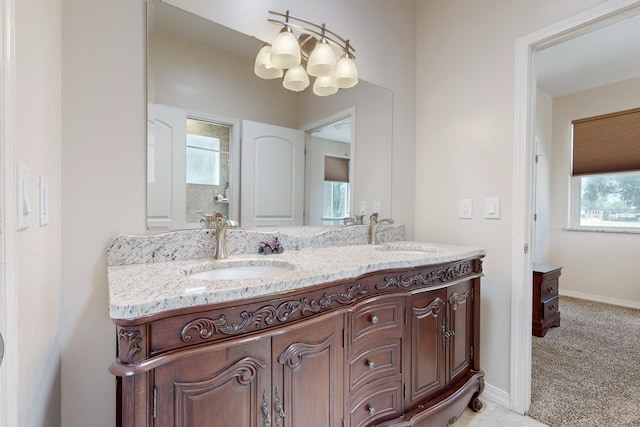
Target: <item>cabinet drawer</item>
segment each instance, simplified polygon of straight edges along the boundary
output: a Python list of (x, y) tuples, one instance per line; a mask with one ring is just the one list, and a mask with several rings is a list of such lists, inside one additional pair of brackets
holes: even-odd
[(549, 281), (543, 282), (540, 285), (540, 302), (544, 302), (550, 299), (558, 296), (558, 288), (559, 284), (558, 279), (554, 279)]
[(380, 421), (396, 417), (401, 411), (401, 397), (402, 383), (399, 378), (396, 382), (382, 383), (367, 389), (366, 392), (356, 396), (352, 400), (350, 406), (350, 427), (361, 427), (371, 425), (375, 421)]
[(402, 300), (395, 298), (372, 303), (364, 304), (353, 312), (350, 317), (351, 345), (373, 336), (378, 337), (380, 333), (385, 332), (385, 337), (393, 336), (400, 337), (401, 333), (402, 305)]
[(364, 349), (356, 354), (349, 362), (349, 369), (350, 391), (354, 390), (364, 384), (383, 377), (401, 373), (401, 339), (393, 339), (391, 340), (382, 341), (373, 348)]
[(559, 301), (557, 297), (547, 301), (542, 304), (543, 308), (542, 312), (543, 316), (543, 318), (546, 318), (554, 314), (558, 311), (558, 303)]

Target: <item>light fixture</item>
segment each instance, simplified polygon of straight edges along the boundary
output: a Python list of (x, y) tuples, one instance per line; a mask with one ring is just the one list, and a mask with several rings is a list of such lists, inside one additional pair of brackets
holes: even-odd
[(264, 79), (270, 79), (279, 78), (283, 76), (283, 70), (273, 65), (271, 61), (271, 46), (265, 45), (260, 50), (256, 59), (254, 70), (255, 74)]
[[(267, 45), (260, 50), (256, 58), (254, 69), (255, 74), (264, 79), (281, 78), (284, 73), (283, 86), (291, 91), (302, 91), (309, 85), (309, 75), (316, 77), (313, 87), (313, 91), (316, 95), (323, 96), (334, 94), (341, 88), (349, 88), (355, 86), (358, 81), (358, 73), (354, 60), (355, 49), (351, 46), (349, 40), (345, 40), (326, 28), (325, 24), (319, 25), (290, 15), (288, 10), (285, 14), (269, 11), (271, 15), (284, 18), (284, 20), (269, 18), (269, 22), (283, 27), (271, 46)], [(337, 62), (334, 51), (335, 47), (343, 54)]]

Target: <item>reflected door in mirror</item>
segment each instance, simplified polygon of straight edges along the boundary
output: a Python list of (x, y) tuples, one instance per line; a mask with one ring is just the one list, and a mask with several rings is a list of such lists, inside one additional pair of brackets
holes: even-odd
[(305, 136), (304, 131), (250, 121), (243, 121), (242, 129), (241, 206), (241, 217), (240, 224), (244, 227), (269, 226), (294, 226), (303, 225), (304, 193), (304, 154)]

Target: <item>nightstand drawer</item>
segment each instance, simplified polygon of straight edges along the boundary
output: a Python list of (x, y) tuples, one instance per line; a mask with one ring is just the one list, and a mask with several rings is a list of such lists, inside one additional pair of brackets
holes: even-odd
[(544, 302), (550, 299), (558, 296), (558, 291), (559, 283), (557, 278), (550, 281), (544, 282), (540, 284), (540, 302)]
[(559, 301), (557, 297), (542, 303), (543, 309), (542, 308), (543, 318), (547, 318), (551, 316), (557, 312), (558, 310), (558, 305)]

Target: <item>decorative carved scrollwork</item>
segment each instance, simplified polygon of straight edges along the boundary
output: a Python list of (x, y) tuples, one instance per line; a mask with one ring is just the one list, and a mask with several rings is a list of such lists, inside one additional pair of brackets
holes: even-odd
[(334, 334), (332, 334), (323, 341), (311, 344), (305, 343), (295, 343), (290, 345), (282, 352), (278, 358), (278, 362), (282, 364), (286, 364), (289, 368), (294, 369), (301, 363), (305, 355), (321, 353), (329, 347), (334, 339)]
[(407, 277), (402, 276), (390, 277), (385, 277), (385, 284), (376, 284), (375, 288), (379, 290), (385, 289), (391, 287), (398, 287), (407, 288), (416, 285), (425, 285), (431, 282), (446, 282), (468, 274), (471, 270), (469, 263), (465, 262), (445, 269), (435, 270), (425, 275), (421, 273)]
[(444, 301), (440, 298), (436, 298), (431, 302), (426, 307), (420, 308), (413, 307), (413, 312), (416, 318), (421, 319), (428, 316), (432, 315), (434, 316), (438, 316), (442, 310), (446, 305)]
[(254, 385), (260, 369), (264, 369), (266, 365), (262, 360), (249, 356), (235, 361), (206, 380), (194, 382), (174, 382), (174, 386), (176, 395), (176, 401), (181, 403), (179, 406), (181, 411), (187, 410), (188, 406), (188, 400), (194, 396), (199, 396), (226, 384), (230, 381), (235, 380), (238, 386), (244, 387)]
[(449, 299), (449, 302), (453, 310), (457, 310), (458, 306), (458, 304), (467, 301), (472, 291), (472, 289), (468, 289), (464, 294), (457, 293), (457, 292), (452, 294)]
[(119, 359), (122, 364), (130, 364), (136, 362), (136, 356), (138, 354), (141, 359), (143, 350), (141, 346), (142, 338), (140, 330), (136, 328), (134, 329), (127, 329), (121, 328), (118, 333), (118, 355)]
[(237, 323), (228, 322), (224, 314), (215, 319), (205, 318), (195, 319), (184, 326), (181, 333), (182, 342), (189, 342), (193, 339), (192, 330), (202, 339), (208, 339), (215, 334), (232, 335), (241, 333), (252, 327), (269, 326), (278, 322), (283, 323), (288, 321), (296, 314), (303, 316), (329, 310), (334, 302), (344, 305), (351, 303), (356, 297), (368, 294), (368, 287), (361, 289), (361, 283), (355, 285), (348, 287), (345, 293), (323, 294), (322, 298), (317, 300), (304, 297), (298, 300), (286, 301), (276, 307), (272, 305), (266, 305), (253, 312), (243, 311), (240, 315), (241, 321)]

